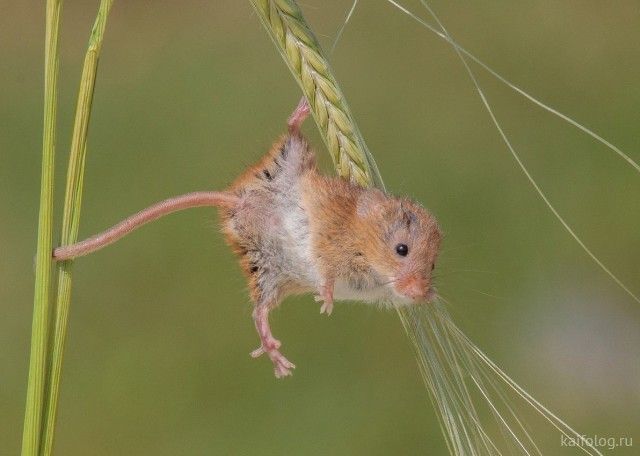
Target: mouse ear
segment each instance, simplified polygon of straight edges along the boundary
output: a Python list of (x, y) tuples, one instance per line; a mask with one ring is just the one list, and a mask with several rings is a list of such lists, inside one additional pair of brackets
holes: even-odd
[(357, 206), (357, 214), (361, 217), (369, 217), (382, 214), (384, 203), (387, 198), (383, 192), (377, 189), (367, 189), (362, 192), (358, 199)]

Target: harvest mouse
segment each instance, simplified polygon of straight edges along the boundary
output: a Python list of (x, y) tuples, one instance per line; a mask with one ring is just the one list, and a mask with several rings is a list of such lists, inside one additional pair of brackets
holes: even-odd
[(180, 209), (199, 206), (217, 206), (220, 210), (222, 229), (248, 279), (250, 294), (254, 304), (253, 319), (262, 344), (250, 354), (255, 358), (265, 354), (272, 360), (276, 377), (288, 376), (295, 366), (279, 352), (281, 344), (271, 333), (268, 318), (270, 310), (276, 308), (287, 295), (312, 292), (321, 303), (320, 312), (331, 315), (334, 300), (355, 300), (386, 305), (404, 305), (430, 301), (435, 294), (431, 279), (441, 240), (441, 234), (435, 218), (420, 205), (410, 199), (395, 197), (373, 188), (362, 188), (342, 178), (325, 176), (318, 172), (313, 152), (299, 129), (309, 112), (308, 104), (303, 99), (288, 121), (288, 133), (281, 137), (264, 157), (241, 174), (224, 192), (196, 192), (168, 199), (139, 212), (110, 229), (77, 244), (55, 248), (53, 258), (61, 261), (84, 255), (110, 244), (143, 224)]

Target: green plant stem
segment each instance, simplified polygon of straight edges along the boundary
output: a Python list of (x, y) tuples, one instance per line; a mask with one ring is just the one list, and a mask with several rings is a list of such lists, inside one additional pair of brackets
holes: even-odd
[[(102, 0), (97, 15), (90, 37), (87, 51), (84, 60), (75, 116), (67, 175), (62, 225), (61, 244), (66, 246), (77, 241), (81, 208), (88, 130), (99, 59), (108, 15), (114, 0)], [(53, 319), (53, 329), (50, 339), (49, 367), (47, 375), (46, 403), (42, 430), (43, 436), (41, 454), (47, 456), (52, 453), (60, 388), (60, 383), (70, 304), (72, 279), (72, 261), (65, 261), (57, 264), (58, 280)]]
[(29, 372), (23, 432), (22, 456), (36, 456), (40, 443), (40, 428), (42, 419), (46, 369), (47, 336), (50, 308), (52, 259), (51, 261), (52, 238), (55, 147), (55, 136), (57, 101), (58, 50), (59, 26), (62, 0), (47, 0), (46, 8), (44, 95), (43, 143), (37, 249), (35, 271), (35, 285)]

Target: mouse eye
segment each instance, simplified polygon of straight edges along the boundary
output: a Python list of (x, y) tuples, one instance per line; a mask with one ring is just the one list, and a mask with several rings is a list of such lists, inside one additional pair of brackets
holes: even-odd
[(435, 263), (433, 263), (431, 267), (432, 272), (435, 268)]
[(406, 256), (408, 253), (408, 246), (405, 244), (398, 244), (396, 247), (396, 251), (398, 255), (402, 256)]

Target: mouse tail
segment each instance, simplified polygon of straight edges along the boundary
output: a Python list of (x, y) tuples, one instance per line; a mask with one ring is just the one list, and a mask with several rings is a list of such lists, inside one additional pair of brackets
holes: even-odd
[(71, 245), (63, 246), (54, 249), (52, 255), (54, 260), (62, 261), (86, 255), (101, 249), (117, 241), (131, 232), (148, 223), (174, 212), (190, 208), (208, 206), (208, 207), (233, 208), (238, 204), (239, 198), (231, 193), (223, 192), (209, 192), (203, 191), (184, 194), (161, 201), (129, 217), (112, 227), (85, 240)]

